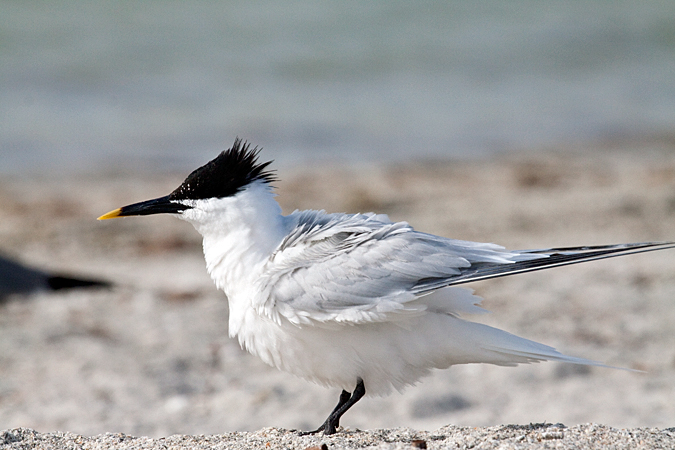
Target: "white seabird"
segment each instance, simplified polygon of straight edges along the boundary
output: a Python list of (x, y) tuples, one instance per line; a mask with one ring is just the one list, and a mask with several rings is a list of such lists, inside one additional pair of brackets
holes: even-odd
[(226, 293), (229, 304), (229, 335), (238, 339), (243, 348), (273, 366), (319, 384), (343, 389), (338, 404), (316, 432), (335, 433), (342, 415), (366, 393), (381, 396), (413, 384), (435, 368), (444, 369), (456, 364), (485, 363), (507, 366), (548, 360), (580, 364), (603, 365), (594, 361), (564, 355), (552, 348), (492, 327), (464, 320), (460, 315), (483, 312), (479, 298), (458, 284), (611, 257), (675, 247), (674, 242), (655, 242), (600, 246), (509, 251), (498, 245), (455, 240), (419, 232), (404, 222), (393, 222), (384, 214), (330, 214), (323, 211), (296, 211), (284, 217), (271, 186), (275, 177), (267, 168), (270, 162), (258, 163), (258, 150), (237, 139), (232, 147), (190, 174), (176, 190), (164, 197), (129, 205), (105, 214), (98, 219), (167, 213), (192, 223), (202, 237), (207, 270), (219, 289)]

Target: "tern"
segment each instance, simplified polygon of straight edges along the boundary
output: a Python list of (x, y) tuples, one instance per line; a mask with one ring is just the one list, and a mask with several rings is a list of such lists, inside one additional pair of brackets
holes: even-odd
[(675, 247), (675, 241), (511, 251), (494, 244), (456, 240), (416, 231), (407, 222), (393, 222), (383, 213), (347, 214), (310, 210), (283, 215), (274, 193), (275, 173), (267, 168), (272, 161), (259, 163), (259, 149), (237, 138), (233, 146), (190, 174), (179, 187), (166, 196), (125, 206), (103, 215), (98, 220), (167, 213), (191, 223), (202, 236), (207, 270), (217, 287), (226, 294), (229, 305), (229, 336), (236, 337), (242, 347), (268, 364), (323, 386), (342, 389), (338, 404), (319, 428), (309, 433), (335, 434), (342, 415), (366, 394), (380, 396), (414, 384), (433, 369), (444, 369), (456, 364), (485, 363), (506, 366), (544, 361), (553, 361), (602, 366), (599, 362), (565, 355), (550, 347), (486, 325), (461, 319), (464, 314), (485, 312), (473, 291), (456, 285), (475, 281), (618, 256)]

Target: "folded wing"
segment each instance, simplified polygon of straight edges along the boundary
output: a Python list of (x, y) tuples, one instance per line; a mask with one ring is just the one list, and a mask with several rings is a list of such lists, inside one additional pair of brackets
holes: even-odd
[[(432, 302), (425, 302), (424, 297), (442, 288), (475, 281), (627, 254), (673, 247), (675, 243), (652, 243), (520, 251), (508, 251), (497, 245), (448, 239), (415, 231), (406, 222), (392, 223), (385, 215), (365, 214), (328, 214), (318, 211), (304, 211), (289, 215), (292, 230), (268, 262), (260, 286), (268, 286), (264, 302), (256, 306), (259, 312), (278, 320), (280, 315), (295, 324), (352, 324), (395, 320), (425, 312), (430, 305), (438, 303), (437, 295)], [(480, 299), (467, 295), (458, 295), (462, 302), (448, 307), (445, 312), (453, 314), (452, 308), (467, 310)]]

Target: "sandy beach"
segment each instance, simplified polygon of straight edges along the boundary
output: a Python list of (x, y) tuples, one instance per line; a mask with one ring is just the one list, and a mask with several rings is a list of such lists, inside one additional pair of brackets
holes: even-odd
[[(111, 172), (70, 177), (7, 177), (0, 181), (1, 252), (34, 267), (110, 280), (114, 288), (12, 296), (0, 303), (0, 429), (30, 428), (42, 432), (67, 432), (76, 437), (117, 433), (145, 437), (148, 446), (189, 445), (159, 439), (176, 434), (206, 436), (190, 438), (195, 448), (211, 445), (208, 436), (243, 431), (286, 435), (277, 429), (309, 429), (320, 425), (340, 394), (275, 370), (241, 350), (227, 335), (227, 302), (205, 273), (200, 237), (189, 224), (164, 216), (97, 222), (96, 217), (119, 206), (168, 194), (188, 173), (159, 175), (127, 174)], [(410, 443), (416, 430), (443, 430), (449, 441), (429, 437), (441, 432), (419, 432), (431, 447), (468, 445), (469, 433), (483, 433), (477, 443), (506, 431), (503, 426), (527, 427), (531, 423), (565, 424), (568, 428), (509, 429), (508, 445), (568, 444), (573, 436), (603, 432), (608, 442), (639, 432), (646, 448), (675, 446), (675, 394), (675, 251), (661, 251), (471, 284), (492, 314), (470, 318), (552, 346), (563, 352), (635, 371), (546, 363), (507, 368), (482, 365), (459, 366), (432, 374), (417, 386), (385, 398), (366, 398), (344, 416), (342, 423), (354, 440), (354, 430), (395, 429), (361, 434), (362, 445)], [(460, 239), (493, 242), (515, 249), (670, 240), (675, 240), (675, 153), (671, 144), (655, 148), (603, 148), (518, 154), (485, 160), (441, 162), (431, 161), (395, 166), (297, 168), (279, 173), (278, 199), (287, 214), (295, 209), (317, 208), (335, 212), (379, 212), (410, 223), (418, 230)], [(5, 432), (5, 444), (43, 448), (32, 431)], [(336, 448), (354, 448), (357, 444), (309, 438), (292, 445), (319, 445), (323, 441)], [(377, 441), (404, 426), (409, 438)], [(284, 448), (289, 442), (274, 438), (270, 448)], [(546, 431), (567, 437), (535, 438)], [(580, 426), (591, 422), (607, 426)]]

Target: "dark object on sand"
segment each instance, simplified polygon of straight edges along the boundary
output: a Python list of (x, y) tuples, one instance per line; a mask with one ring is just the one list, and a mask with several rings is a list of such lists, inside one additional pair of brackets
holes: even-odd
[(0, 302), (7, 296), (13, 294), (28, 294), (37, 291), (45, 291), (78, 288), (106, 288), (112, 285), (107, 281), (83, 278), (78, 278), (63, 274), (52, 274), (36, 269), (25, 266), (0, 254)]

